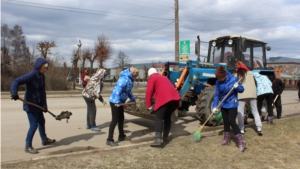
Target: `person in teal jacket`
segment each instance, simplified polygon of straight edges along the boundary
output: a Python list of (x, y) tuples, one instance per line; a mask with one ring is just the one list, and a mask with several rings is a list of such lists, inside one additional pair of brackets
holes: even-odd
[(224, 140), (218, 144), (221, 145), (229, 145), (230, 143), (230, 127), (232, 128), (239, 145), (239, 149), (242, 153), (245, 149), (246, 144), (243, 140), (241, 135), (240, 130), (236, 122), (237, 114), (238, 100), (237, 93), (241, 93), (244, 91), (244, 87), (239, 82), (238, 84), (238, 79), (235, 77), (230, 73), (226, 71), (224, 67), (220, 66), (216, 68), (216, 79), (217, 77), (215, 93), (213, 101), (213, 113), (217, 114), (219, 111), (217, 108), (217, 106), (224, 98), (232, 88), (234, 88), (220, 106), (224, 124)]
[(132, 93), (132, 89), (134, 84), (134, 80), (138, 75), (138, 71), (136, 68), (132, 67), (129, 69), (124, 70), (120, 73), (120, 77), (117, 82), (115, 86), (109, 99), (110, 105), (111, 106), (112, 120), (109, 127), (109, 131), (107, 140), (106, 144), (110, 146), (118, 146), (118, 144), (114, 142), (113, 136), (115, 127), (118, 123), (119, 134), (118, 141), (124, 141), (124, 140), (126, 136), (124, 133), (123, 125), (124, 123), (124, 111), (123, 106), (119, 106), (119, 104), (125, 103), (128, 98), (133, 102), (137, 101), (136, 100)]
[(259, 114), (262, 115), (262, 113), (261, 111), (264, 99), (267, 101), (268, 122), (269, 124), (273, 124), (273, 109), (272, 105), (273, 101), (273, 94), (272, 83), (267, 76), (259, 74), (260, 73), (254, 72), (254, 77), (256, 81), (257, 87), (256, 91), (257, 93), (257, 106)]

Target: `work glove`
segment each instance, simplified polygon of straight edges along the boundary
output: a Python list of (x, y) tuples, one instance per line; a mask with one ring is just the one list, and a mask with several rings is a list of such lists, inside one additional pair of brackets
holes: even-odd
[(154, 109), (152, 105), (151, 107), (148, 108), (148, 112), (151, 114), (149, 115), (154, 114), (154, 110), (152, 109)]
[(43, 112), (46, 113), (48, 112), (48, 109), (46, 108), (44, 108)]
[(239, 86), (238, 82), (235, 82), (233, 86), (235, 89)]
[(215, 115), (219, 114), (220, 112), (217, 108), (213, 108), (212, 113)]
[(152, 106), (148, 108), (148, 111), (152, 111), (153, 110), (153, 106)]
[(104, 100), (103, 98), (100, 94), (99, 97), (100, 98), (98, 98), (100, 102), (102, 102), (103, 104)]
[(11, 100), (15, 100), (15, 101), (19, 99), (19, 98), (18, 94), (11, 94)]

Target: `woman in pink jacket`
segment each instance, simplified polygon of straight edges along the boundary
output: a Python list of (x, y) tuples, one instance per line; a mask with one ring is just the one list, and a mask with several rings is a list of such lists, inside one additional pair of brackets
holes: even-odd
[[(168, 78), (157, 73), (157, 70), (154, 68), (150, 68), (148, 71), (148, 80), (146, 94), (146, 105), (148, 109), (153, 109), (155, 114), (155, 139), (153, 143), (151, 145), (152, 147), (161, 146), (162, 132), (163, 130), (163, 141), (167, 142), (168, 141), (168, 137), (171, 127), (171, 116), (174, 111), (178, 108), (180, 100), (180, 96), (178, 92), (175, 88), (174, 86)], [(151, 103), (151, 98), (155, 98), (155, 104)]]

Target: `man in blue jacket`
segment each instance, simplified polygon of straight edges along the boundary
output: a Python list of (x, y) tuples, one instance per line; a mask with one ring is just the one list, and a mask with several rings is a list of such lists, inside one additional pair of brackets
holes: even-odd
[(44, 108), (44, 110), (39, 109), (33, 106), (23, 103), (23, 109), (27, 114), (30, 126), (27, 134), (26, 141), (25, 152), (37, 155), (38, 151), (32, 147), (32, 139), (38, 127), (43, 146), (51, 144), (55, 142), (55, 139), (49, 139), (46, 134), (45, 129), (45, 120), (43, 112), (47, 113), (47, 107), (45, 87), (45, 77), (44, 75), (48, 69), (48, 62), (42, 58), (38, 58), (34, 65), (34, 69), (26, 74), (14, 79), (10, 86), (11, 99), (15, 100), (19, 100), (18, 91), (18, 87), (21, 85), (26, 84), (26, 90), (24, 98), (26, 101), (37, 105)]

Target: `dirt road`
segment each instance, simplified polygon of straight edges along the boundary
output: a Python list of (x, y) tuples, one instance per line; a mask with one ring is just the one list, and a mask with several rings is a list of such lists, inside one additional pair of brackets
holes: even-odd
[[(37, 131), (33, 140), (33, 147), (39, 150), (40, 154), (34, 155), (28, 154), (24, 152), (25, 144), (25, 139), (28, 128), (28, 121), (26, 113), (22, 109), (22, 101), (13, 101), (9, 99), (1, 99), (1, 152), (1, 162), (7, 162), (20, 161), (46, 157), (47, 155), (60, 154), (77, 151), (96, 149), (110, 149), (105, 143), (107, 136), (109, 123), (111, 119), (110, 108), (105, 106), (99, 102), (97, 102), (97, 116), (96, 124), (100, 127), (101, 131), (97, 132), (85, 129), (86, 119), (86, 106), (82, 97), (56, 97), (54, 98), (48, 97), (48, 109), (55, 114), (58, 114), (62, 111), (70, 110), (73, 114), (67, 124), (65, 120), (61, 121), (57, 121), (49, 114), (45, 114), (46, 122), (46, 132), (48, 137), (58, 141), (52, 146), (42, 146), (38, 131)], [(153, 139), (154, 129), (154, 125), (153, 121), (125, 114), (125, 132), (129, 140), (120, 143), (120, 146), (127, 146), (135, 144), (148, 144)], [(171, 137), (175, 138), (181, 136), (193, 134), (199, 125), (198, 120), (194, 117), (195, 113), (195, 109), (191, 107), (187, 117), (182, 118), (173, 125), (171, 132)], [(287, 90), (282, 94), (283, 110), (283, 118), (292, 115), (300, 115), (300, 103), (297, 98), (297, 93), (292, 90)], [(116, 128), (115, 137), (117, 139), (118, 133)], [(219, 129), (223, 127), (221, 126), (213, 129)], [(207, 126), (205, 130), (210, 130)], [(103, 98), (107, 100), (108, 96)]]

